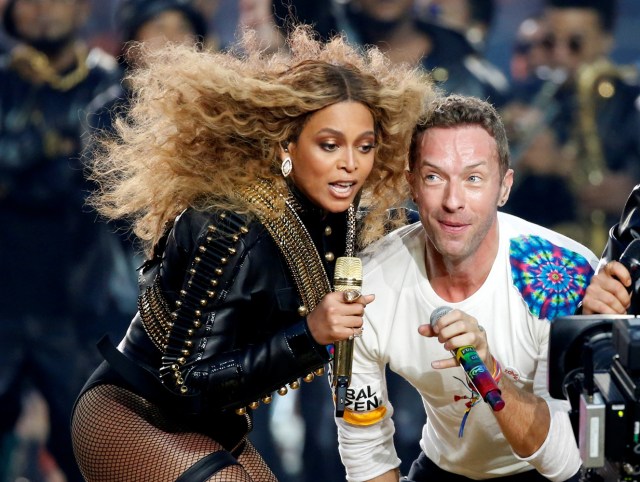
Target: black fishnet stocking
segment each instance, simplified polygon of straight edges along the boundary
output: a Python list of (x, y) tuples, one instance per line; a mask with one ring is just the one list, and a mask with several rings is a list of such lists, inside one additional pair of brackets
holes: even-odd
[[(130, 481), (171, 482), (199, 460), (213, 452), (224, 449), (221, 445), (206, 435), (192, 432), (166, 418), (164, 414), (144, 399), (122, 388), (112, 385), (100, 385), (84, 393), (78, 402), (72, 422), (72, 435), (75, 455), (83, 475), (88, 482), (113, 482)], [(276, 478), (255, 448), (248, 441), (238, 459), (240, 465), (226, 467), (207, 480), (212, 482), (277, 482)]]

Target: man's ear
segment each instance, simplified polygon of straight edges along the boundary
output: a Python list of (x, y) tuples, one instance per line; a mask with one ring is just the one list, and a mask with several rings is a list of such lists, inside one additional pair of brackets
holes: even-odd
[(513, 185), (513, 177), (514, 173), (513, 169), (508, 169), (504, 176), (501, 184), (499, 200), (498, 201), (498, 206), (501, 207), (505, 205), (509, 197), (512, 185)]

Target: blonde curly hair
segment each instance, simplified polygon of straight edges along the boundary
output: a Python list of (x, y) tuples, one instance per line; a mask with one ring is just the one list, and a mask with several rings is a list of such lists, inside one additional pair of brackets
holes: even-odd
[(418, 68), (391, 64), (377, 49), (359, 50), (339, 36), (325, 43), (318, 41), (308, 27), (299, 26), (287, 37), (288, 50), (266, 56), (254, 46), (251, 35), (245, 35), (242, 57), (226, 52), (203, 51), (183, 46), (170, 46), (154, 54), (145, 68), (131, 73), (132, 105), (126, 116), (116, 120), (115, 137), (101, 140), (92, 156), (92, 176), (99, 186), (89, 201), (106, 219), (127, 219), (148, 253), (177, 214), (189, 206), (198, 209), (227, 209), (251, 214), (251, 210), (237, 194), (261, 177), (283, 186), (285, 181), (280, 174), (279, 146), (284, 142), (297, 139), (308, 117), (324, 107), (345, 100), (360, 101), (369, 108), (374, 118), (377, 145), (373, 170), (362, 189), (361, 205), (366, 213), (359, 236), (359, 245), (364, 246), (381, 235), (389, 225), (388, 209), (407, 200), (407, 189), (403, 178), (412, 131), (417, 121), (435, 94), (427, 74)]

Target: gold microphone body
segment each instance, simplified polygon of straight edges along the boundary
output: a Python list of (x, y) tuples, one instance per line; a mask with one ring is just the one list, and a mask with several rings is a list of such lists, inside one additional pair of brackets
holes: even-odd
[[(342, 417), (344, 412), (347, 389), (350, 384), (352, 372), (353, 351), (354, 347), (354, 339), (337, 341), (334, 345), (334, 350), (332, 385), (334, 389), (335, 397), (336, 417)], [(362, 288), (362, 264), (360, 259), (356, 257), (338, 257), (336, 261), (334, 277), (334, 290), (337, 292), (356, 291), (360, 295)]]

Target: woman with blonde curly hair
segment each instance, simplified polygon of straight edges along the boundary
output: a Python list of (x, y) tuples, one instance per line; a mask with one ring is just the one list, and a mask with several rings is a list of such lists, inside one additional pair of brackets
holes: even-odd
[(399, 218), (390, 220), (389, 209), (405, 201), (404, 170), (412, 129), (434, 91), (422, 72), (391, 64), (376, 50), (360, 52), (338, 37), (325, 44), (315, 40), (310, 30), (299, 27), (288, 37), (288, 52), (265, 56), (246, 41), (244, 57), (171, 46), (157, 54), (147, 67), (133, 74), (134, 102), (126, 118), (117, 122), (117, 135), (96, 153), (93, 176), (100, 187), (92, 202), (109, 219), (128, 219), (145, 246), (148, 258), (141, 270), (138, 311), (118, 348), (103, 340), (99, 345), (105, 361), (89, 380), (77, 402), (72, 423), (75, 456), (87, 481), (145, 480), (162, 481), (268, 481), (276, 478), (247, 438), (254, 408), (271, 400), (272, 393), (298, 387), (300, 378), (310, 381), (331, 358), (332, 343), (359, 334), (365, 307), (375, 296), (363, 294), (353, 302), (331, 288), (335, 259), (368, 244)]

